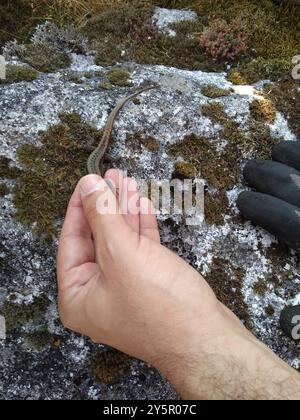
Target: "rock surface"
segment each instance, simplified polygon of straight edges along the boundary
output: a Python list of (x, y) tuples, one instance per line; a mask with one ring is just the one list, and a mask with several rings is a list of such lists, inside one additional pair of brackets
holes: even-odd
[(172, 24), (188, 20), (195, 20), (198, 14), (190, 10), (179, 10), (175, 9), (171, 10), (157, 7), (155, 13), (153, 17), (153, 21), (161, 31), (165, 33), (170, 36), (176, 36), (176, 31), (169, 27), (172, 25)]
[[(158, 399), (177, 398), (171, 386), (155, 371), (141, 362), (132, 361), (130, 371), (115, 384), (107, 384), (96, 378), (91, 366), (91, 360), (107, 349), (92, 344), (89, 340), (64, 330), (59, 322), (56, 304), (57, 296), (55, 274), (55, 260), (57, 241), (50, 245), (44, 244), (14, 218), (14, 210), (12, 193), (0, 198), (0, 315), (4, 315), (9, 326), (6, 339), (0, 341), (1, 370), (0, 375), (0, 399)], [(245, 188), (240, 177), (236, 185), (223, 192), (229, 203), (229, 211), (221, 217), (221, 224), (207, 223), (197, 226), (186, 226), (181, 217), (160, 215), (160, 224), (163, 242), (190, 263), (210, 281), (218, 295), (226, 296), (239, 316), (242, 310), (246, 324), (252, 327), (254, 334), (291, 365), (300, 368), (299, 349), (296, 343), (283, 336), (279, 328), (280, 310), (294, 302), (300, 285), (299, 266), (296, 256), (278, 248), (275, 239), (264, 231), (237, 218), (236, 197)], [(264, 85), (237, 88), (227, 81), (225, 73), (210, 73), (186, 71), (159, 66), (146, 66), (129, 63), (125, 66), (130, 73), (132, 84), (137, 86), (146, 80), (157, 82), (161, 88), (141, 95), (139, 103), (129, 103), (118, 119), (114, 131), (115, 140), (113, 154), (120, 159), (120, 167), (139, 179), (170, 179), (175, 167), (175, 161), (168, 152), (169, 147), (191, 134), (206, 139), (209, 145), (218, 139), (216, 150), (222, 150), (227, 140), (218, 137), (222, 131), (221, 125), (203, 114), (202, 107), (215, 102), (201, 93), (203, 86), (211, 85), (234, 90), (230, 95), (217, 99), (233, 122), (246, 134), (249, 130), (249, 105), (257, 95), (256, 89)], [(42, 74), (34, 81), (0, 86), (0, 155), (9, 158), (18, 165), (17, 150), (24, 144), (39, 145), (39, 132), (59, 122), (59, 113), (76, 112), (100, 130), (116, 101), (130, 91), (132, 87), (112, 87), (108, 90), (100, 89), (99, 85), (107, 69), (93, 65), (93, 56), (73, 55), (72, 68), (51, 74)], [(160, 150), (157, 154), (142, 145), (140, 151), (126, 146), (128, 135), (137, 136), (137, 133), (159, 140)], [(277, 112), (276, 121), (270, 128), (274, 137), (289, 140), (296, 139), (282, 115)], [(4, 180), (8, 187), (13, 188), (15, 181)], [(80, 79), (80, 83), (74, 82), (74, 74)], [(210, 192), (215, 193), (214, 189), (208, 186)]]

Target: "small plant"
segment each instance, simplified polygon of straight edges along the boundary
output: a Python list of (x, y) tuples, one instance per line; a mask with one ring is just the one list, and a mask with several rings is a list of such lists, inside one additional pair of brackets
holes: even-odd
[(229, 23), (222, 19), (211, 19), (208, 27), (207, 27), (201, 35), (199, 41), (202, 48), (204, 49), (205, 53), (215, 59), (222, 59), (233, 60), (238, 57), (247, 52), (248, 48), (248, 34), (243, 30), (241, 20), (236, 19)]
[(1, 80), (0, 81), (0, 85), (2, 84), (6, 84), (22, 82), (22, 81), (29, 82), (34, 80), (38, 77), (39, 73), (35, 70), (28, 67), (15, 65), (7, 65), (6, 68), (6, 78)]
[(29, 44), (26, 49), (21, 58), (35, 69), (41, 72), (54, 72), (61, 68), (66, 68), (71, 64), (71, 60), (68, 54), (62, 52), (48, 45), (44, 44)]
[(264, 100), (254, 100), (250, 105), (250, 110), (252, 117), (256, 120), (269, 123), (272, 124), (275, 122), (276, 118), (276, 109), (274, 104), (272, 100), (266, 99), (262, 99)]
[(107, 73), (107, 78), (110, 83), (117, 86), (126, 86), (130, 85), (130, 74), (127, 69), (121, 68), (116, 68), (114, 69), (113, 69)]
[(215, 85), (207, 85), (202, 87), (201, 92), (204, 96), (211, 98), (217, 98), (227, 96), (228, 96), (234, 91), (231, 89), (227, 89), (221, 88)]

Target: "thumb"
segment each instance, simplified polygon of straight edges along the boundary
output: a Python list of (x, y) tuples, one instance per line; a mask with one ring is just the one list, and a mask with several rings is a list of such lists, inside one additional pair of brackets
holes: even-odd
[(96, 242), (117, 239), (119, 240), (120, 236), (126, 235), (130, 229), (120, 211), (119, 205), (115, 193), (114, 195), (112, 185), (109, 186), (104, 179), (97, 175), (86, 175), (79, 183), (79, 188), (84, 212)]

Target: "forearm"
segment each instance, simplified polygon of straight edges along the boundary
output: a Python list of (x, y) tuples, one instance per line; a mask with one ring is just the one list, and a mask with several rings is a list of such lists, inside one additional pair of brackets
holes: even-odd
[(185, 399), (197, 399), (204, 400), (208, 399), (235, 400), (300, 400), (300, 375), (277, 357), (272, 352), (245, 330), (241, 334), (226, 336), (196, 345), (191, 351), (169, 355), (160, 365), (161, 371), (166, 375), (180, 395)]

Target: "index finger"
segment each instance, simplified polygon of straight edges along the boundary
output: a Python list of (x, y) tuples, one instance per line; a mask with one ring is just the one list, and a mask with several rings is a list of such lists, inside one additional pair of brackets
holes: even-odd
[(87, 263), (95, 263), (95, 253), (91, 230), (88, 223), (83, 208), (78, 184), (69, 203), (66, 216), (60, 238), (57, 262), (57, 270), (59, 283), (63, 281), (70, 270)]

